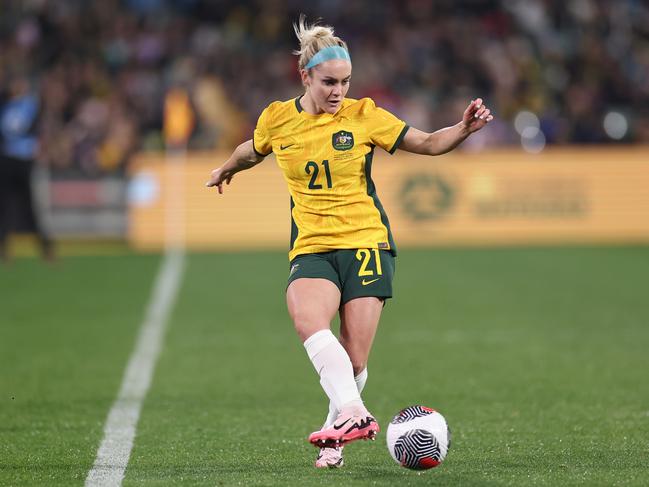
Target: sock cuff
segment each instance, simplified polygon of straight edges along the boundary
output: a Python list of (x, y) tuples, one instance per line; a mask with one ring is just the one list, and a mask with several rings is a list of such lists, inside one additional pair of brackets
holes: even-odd
[(338, 343), (338, 341), (334, 334), (328, 329), (324, 330), (321, 330), (315, 333), (308, 338), (303, 344), (309, 357), (312, 361), (314, 357), (325, 348), (332, 343)]
[(367, 368), (365, 368), (357, 375), (354, 378), (357, 383), (362, 381), (366, 381), (368, 376), (368, 373)]

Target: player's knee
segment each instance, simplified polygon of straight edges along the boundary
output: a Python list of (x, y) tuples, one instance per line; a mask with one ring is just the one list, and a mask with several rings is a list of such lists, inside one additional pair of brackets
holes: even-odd
[(324, 329), (328, 329), (328, 324), (318, 322), (317, 320), (311, 319), (308, 317), (303, 317), (296, 315), (292, 317), (295, 329), (298, 335), (303, 342), (316, 332)]

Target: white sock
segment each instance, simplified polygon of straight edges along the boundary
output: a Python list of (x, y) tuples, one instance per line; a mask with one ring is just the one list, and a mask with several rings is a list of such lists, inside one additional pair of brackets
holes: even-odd
[(347, 353), (338, 340), (330, 330), (322, 330), (315, 333), (303, 343), (309, 357), (320, 377), (320, 384), (331, 401), (339, 411), (344, 406), (363, 407), (358, 388), (354, 379), (352, 364)]
[[(324, 424), (323, 429), (333, 425), (340, 412), (334, 405), (330, 400), (329, 406), (329, 410), (328, 415)], [(367, 368), (364, 368), (354, 379), (360, 396), (363, 390), (367, 380), (368, 374)]]

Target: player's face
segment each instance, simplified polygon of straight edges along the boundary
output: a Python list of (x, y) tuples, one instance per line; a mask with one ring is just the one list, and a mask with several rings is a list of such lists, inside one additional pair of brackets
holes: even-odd
[(307, 88), (308, 94), (312, 99), (319, 111), (334, 114), (338, 111), (349, 89), (352, 68), (350, 61), (334, 59), (324, 62), (312, 68), (307, 76), (303, 76), (303, 80)]

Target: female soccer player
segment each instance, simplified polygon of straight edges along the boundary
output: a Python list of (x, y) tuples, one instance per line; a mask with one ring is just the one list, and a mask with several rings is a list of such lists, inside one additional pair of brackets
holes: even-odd
[[(397, 148), (418, 154), (437, 155), (449, 152), (474, 132), (485, 126), (493, 117), (480, 98), (471, 101), (458, 124), (428, 134), (411, 127), (367, 98), (357, 100), (346, 97), (350, 83), (352, 66), (346, 43), (335, 35), (332, 27), (306, 24), (303, 15), (294, 27), (300, 44), (298, 67), (305, 93), (292, 100), (272, 102), (260, 116), (252, 139), (241, 144), (221, 167), (213, 171), (207, 185), (223, 193), (223, 183), (229, 184), (236, 173), (254, 167), (273, 151), (287, 181), (291, 200), (290, 270), (286, 294), (288, 310), (309, 357), (320, 377), (320, 383), (330, 401), (329, 414), (323, 427), (309, 436), (309, 441), (320, 449), (315, 467), (342, 467), (342, 446), (357, 439), (373, 439), (380, 427), (362, 402), (360, 394), (367, 379), (367, 362), (385, 300), (391, 297), (396, 251), (386, 214), (378, 198), (371, 177), (371, 166), (375, 145), (393, 154)], [(341, 323), (339, 340), (330, 330), (330, 323), (338, 311)]]

